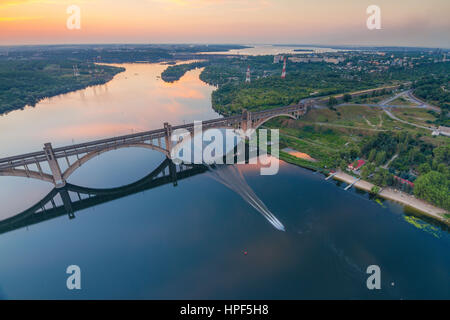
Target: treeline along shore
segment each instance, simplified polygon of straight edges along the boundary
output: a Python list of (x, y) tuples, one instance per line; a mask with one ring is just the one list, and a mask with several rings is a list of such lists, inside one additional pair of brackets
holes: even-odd
[(163, 45), (137, 45), (64, 45), (42, 46), (24, 46), (0, 47), (0, 115), (14, 110), (21, 109), (27, 106), (33, 106), (42, 99), (82, 89), (89, 86), (103, 84), (109, 81), (117, 74), (125, 70), (124, 68), (103, 65), (103, 63), (124, 63), (145, 62), (149, 63), (174, 61), (176, 59), (189, 59), (192, 55), (196, 55), (200, 52), (215, 52), (246, 48), (245, 46), (235, 45)]
[(47, 60), (29, 61), (0, 61), (0, 115), (15, 110), (24, 108), (26, 106), (35, 106), (40, 100), (62, 94), (82, 89), (91, 86), (104, 84), (112, 80), (115, 75), (125, 70), (124, 68), (87, 63), (79, 63), (75, 64), (70, 61), (56, 61)]

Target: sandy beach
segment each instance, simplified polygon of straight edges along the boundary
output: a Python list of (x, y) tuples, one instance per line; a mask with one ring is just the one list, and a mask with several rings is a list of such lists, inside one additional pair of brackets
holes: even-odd
[[(378, 195), (383, 198), (390, 200), (395, 201), (403, 205), (411, 207), (450, 226), (450, 221), (444, 217), (444, 213), (445, 214), (449, 212), (445, 210), (432, 205), (422, 200), (418, 199), (413, 196), (400, 191), (396, 190), (392, 188), (383, 188)], [(344, 172), (340, 171), (332, 178), (334, 179), (342, 181), (349, 184), (356, 180), (356, 178)], [(374, 185), (372, 183), (362, 180), (355, 183), (355, 187), (365, 191), (370, 191)]]

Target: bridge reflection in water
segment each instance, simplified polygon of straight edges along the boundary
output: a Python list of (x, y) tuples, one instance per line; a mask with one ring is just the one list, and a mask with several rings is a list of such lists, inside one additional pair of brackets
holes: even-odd
[(63, 188), (55, 188), (51, 191), (40, 201), (28, 209), (7, 219), (0, 221), (0, 234), (8, 232), (49, 220), (64, 215), (68, 215), (72, 220), (75, 216), (75, 212), (130, 195), (171, 183), (176, 186), (179, 181), (205, 172), (209, 169), (203, 165), (175, 165), (171, 160), (166, 158), (156, 169), (145, 177), (136, 182), (121, 187), (105, 189), (90, 188), (78, 186), (68, 183)]
[[(104, 189), (83, 187), (67, 183), (62, 187), (53, 189), (41, 200), (30, 208), (7, 219), (0, 221), (0, 234), (26, 227), (67, 214), (70, 219), (75, 218), (75, 212), (130, 195), (171, 183), (176, 187), (179, 181), (208, 171), (211, 177), (239, 195), (244, 200), (261, 214), (272, 226), (281, 231), (285, 231), (285, 227), (256, 195), (246, 181), (241, 171), (234, 165), (227, 165), (183, 164), (177, 165), (167, 157), (156, 169), (145, 177), (136, 182), (121, 187)], [(233, 151), (236, 156), (236, 146)], [(245, 162), (249, 162), (248, 156)]]

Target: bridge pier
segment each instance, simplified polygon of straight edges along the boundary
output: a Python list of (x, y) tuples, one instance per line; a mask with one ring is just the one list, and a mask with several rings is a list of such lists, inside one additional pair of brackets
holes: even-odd
[[(120, 148), (131, 147), (139, 147), (152, 149), (161, 152), (170, 158), (171, 149), (177, 144), (172, 141), (173, 126), (166, 122), (163, 128), (134, 134), (99, 140), (53, 149), (51, 143), (46, 143), (43, 150), (36, 152), (4, 158), (0, 159), (0, 176), (16, 176), (42, 180), (53, 183), (58, 189), (66, 185), (66, 179), (81, 165), (99, 154)], [(207, 121), (205, 128), (228, 128), (239, 129), (248, 134), (274, 117), (283, 116), (295, 119), (305, 114), (312, 104), (310, 101), (302, 102), (300, 104), (266, 110), (251, 112), (245, 109), (241, 115), (235, 115), (224, 118), (219, 118)], [(197, 139), (198, 122), (176, 126), (177, 129), (184, 129)], [(68, 167), (63, 174), (57, 159), (65, 159)], [(48, 162), (51, 172), (47, 173), (41, 167), (44, 162)], [(76, 157), (76, 161), (71, 165), (70, 161), (71, 156)], [(38, 169), (31, 168), (34, 163)]]
[(173, 185), (176, 187), (178, 185), (177, 178), (176, 166), (168, 157), (169, 163), (169, 173), (172, 179)]
[(172, 126), (167, 122), (164, 123), (165, 137), (165, 145), (168, 152), (170, 158), (170, 155), (172, 148), (171, 133), (172, 135)]
[(74, 219), (75, 217), (74, 212), (72, 206), (72, 202), (69, 194), (67, 190), (65, 189), (60, 189), (59, 193), (64, 205), (64, 207), (69, 217), (69, 219)]
[(252, 127), (252, 116), (251, 112), (245, 109), (244, 109), (242, 113), (241, 129), (245, 132), (249, 129), (253, 128)]
[(46, 158), (50, 168), (55, 186), (58, 188), (64, 187), (66, 183), (62, 175), (60, 167), (54, 153), (51, 143), (46, 143), (44, 146), (44, 150)]

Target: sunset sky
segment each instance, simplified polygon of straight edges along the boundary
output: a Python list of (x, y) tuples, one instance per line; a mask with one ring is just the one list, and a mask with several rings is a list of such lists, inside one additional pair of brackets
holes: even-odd
[[(263, 43), (395, 45), (450, 47), (450, 1), (446, 0), (315, 0), (120, 0), (0, 0), (0, 45), (30, 44), (77, 43), (242, 43), (246, 44)], [(368, 30), (366, 26), (367, 15), (366, 8), (374, 3), (381, 8), (381, 30)], [(78, 5), (81, 10), (81, 30), (68, 30), (65, 22), (69, 16), (66, 12), (68, 5)]]

